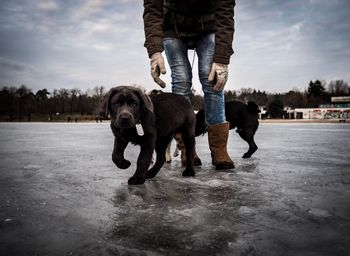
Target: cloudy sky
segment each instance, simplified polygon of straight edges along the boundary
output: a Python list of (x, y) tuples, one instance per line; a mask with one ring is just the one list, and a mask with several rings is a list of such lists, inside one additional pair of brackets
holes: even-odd
[[(79, 88), (84, 90), (102, 85), (109, 88), (115, 85), (139, 84), (148, 89), (158, 88), (149, 75), (149, 61), (144, 46), (144, 37), (142, 16), (143, 8), (143, 0), (0, 0), (0, 86), (19, 86), (24, 84), (35, 91), (44, 88), (51, 90), (55, 88)], [(236, 30), (234, 44), (235, 54), (231, 59), (229, 80), (226, 89), (235, 90), (248, 87), (273, 92), (285, 92), (294, 88), (305, 89), (310, 80), (321, 79), (326, 81), (342, 79), (350, 83), (350, 0), (237, 0), (235, 11)], [(171, 90), (169, 69), (164, 79), (167, 83), (167, 90)], [(201, 91), (195, 74), (194, 85), (196, 90)], [(193, 52), (189, 52), (190, 58), (193, 59)], [(198, 69), (195, 63), (194, 70)]]

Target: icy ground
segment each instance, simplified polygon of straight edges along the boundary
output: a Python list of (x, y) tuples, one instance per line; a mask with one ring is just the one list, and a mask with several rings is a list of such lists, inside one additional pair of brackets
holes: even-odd
[(258, 150), (251, 159), (241, 159), (248, 147), (233, 130), (230, 134), (229, 152), (236, 164), (236, 170), (217, 172), (212, 168), (206, 135), (197, 139), (197, 151), (204, 165), (196, 169), (198, 175), (194, 178), (181, 177), (182, 167), (178, 158), (165, 165), (157, 177), (140, 186), (128, 186), (127, 181), (134, 171), (139, 148), (129, 145), (126, 154), (133, 164), (128, 170), (119, 170), (111, 161), (113, 138), (108, 124), (24, 123), (0, 123), (0, 255), (203, 255), (349, 255), (350, 247), (350, 124), (261, 124), (256, 136)]

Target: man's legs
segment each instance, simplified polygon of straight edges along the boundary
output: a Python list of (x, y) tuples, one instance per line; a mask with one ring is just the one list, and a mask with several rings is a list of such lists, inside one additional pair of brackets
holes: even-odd
[(200, 38), (200, 39), (196, 41), (196, 49), (198, 57), (198, 71), (200, 80), (204, 94), (204, 99), (205, 115), (208, 126), (208, 135), (209, 145), (211, 152), (213, 164), (216, 166), (216, 169), (230, 169), (235, 167), (227, 152), (227, 143), (229, 131), (229, 123), (226, 122), (225, 110), (224, 91), (219, 92), (213, 91), (213, 84), (208, 81), (208, 77), (212, 66), (215, 47), (215, 34), (210, 34)]
[(224, 92), (217, 92), (213, 90), (213, 84), (208, 81), (208, 77), (210, 72), (213, 61), (213, 57), (215, 48), (215, 34), (210, 34), (200, 38), (200, 39), (196, 41), (196, 50), (198, 57), (198, 69), (199, 77), (202, 87), (204, 94), (204, 103), (206, 119), (207, 124), (211, 125), (223, 123), (226, 121), (225, 113), (224, 100)]
[[(165, 51), (166, 56), (171, 70), (172, 86), (172, 93), (184, 96), (187, 100), (191, 102), (192, 73), (192, 69), (190, 63), (188, 59), (188, 47), (187, 43), (177, 38), (164, 38), (163, 43)], [(193, 152), (194, 162), (195, 166), (201, 165), (201, 161), (197, 155), (194, 148)], [(182, 164), (184, 165), (183, 155), (185, 157), (185, 150), (182, 143), (182, 147), (181, 152)], [(177, 134), (175, 137), (179, 140), (183, 140), (181, 134)]]
[(190, 101), (191, 97), (192, 77), (192, 72), (190, 64), (188, 58), (188, 53), (187, 55), (188, 49), (186, 43), (176, 38), (164, 38), (163, 43), (165, 51), (166, 56), (171, 70), (172, 86), (172, 92), (175, 94), (181, 95), (185, 97)]

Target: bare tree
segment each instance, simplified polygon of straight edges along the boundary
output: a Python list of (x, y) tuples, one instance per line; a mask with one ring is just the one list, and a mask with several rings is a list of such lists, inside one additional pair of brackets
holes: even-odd
[(101, 100), (104, 95), (105, 95), (106, 91), (105, 87), (103, 86), (95, 86), (93, 90), (93, 96), (97, 97), (98, 100)]
[(61, 113), (65, 113), (65, 112), (67, 108), (66, 107), (68, 99), (70, 95), (70, 91), (68, 89), (62, 88), (58, 90), (57, 97), (59, 101)]
[(296, 89), (295, 89), (286, 93), (283, 97), (283, 101), (284, 105), (289, 107), (294, 108), (306, 107), (306, 97), (304, 93)]
[(350, 95), (350, 88), (348, 84), (342, 80), (338, 80), (334, 81), (331, 81), (328, 85), (328, 91), (331, 96), (346, 96)]
[(70, 114), (72, 114), (76, 112), (77, 110), (77, 101), (78, 97), (81, 93), (81, 90), (76, 88), (70, 90)]
[(24, 114), (28, 115), (30, 119), (30, 116), (33, 111), (33, 102), (34, 96), (31, 90), (24, 85), (21, 85), (16, 92), (16, 98), (18, 98), (18, 106), (19, 120), (22, 120)]
[(0, 93), (0, 111), (1, 115), (8, 115), (8, 120), (11, 121), (14, 119), (14, 116), (16, 112), (16, 94), (17, 88), (15, 87), (3, 87)]

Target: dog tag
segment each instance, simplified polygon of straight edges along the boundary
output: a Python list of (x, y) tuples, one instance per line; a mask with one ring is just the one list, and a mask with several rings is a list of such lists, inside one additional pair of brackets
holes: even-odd
[(136, 127), (138, 135), (140, 136), (144, 135), (144, 131), (141, 124), (136, 124)]

